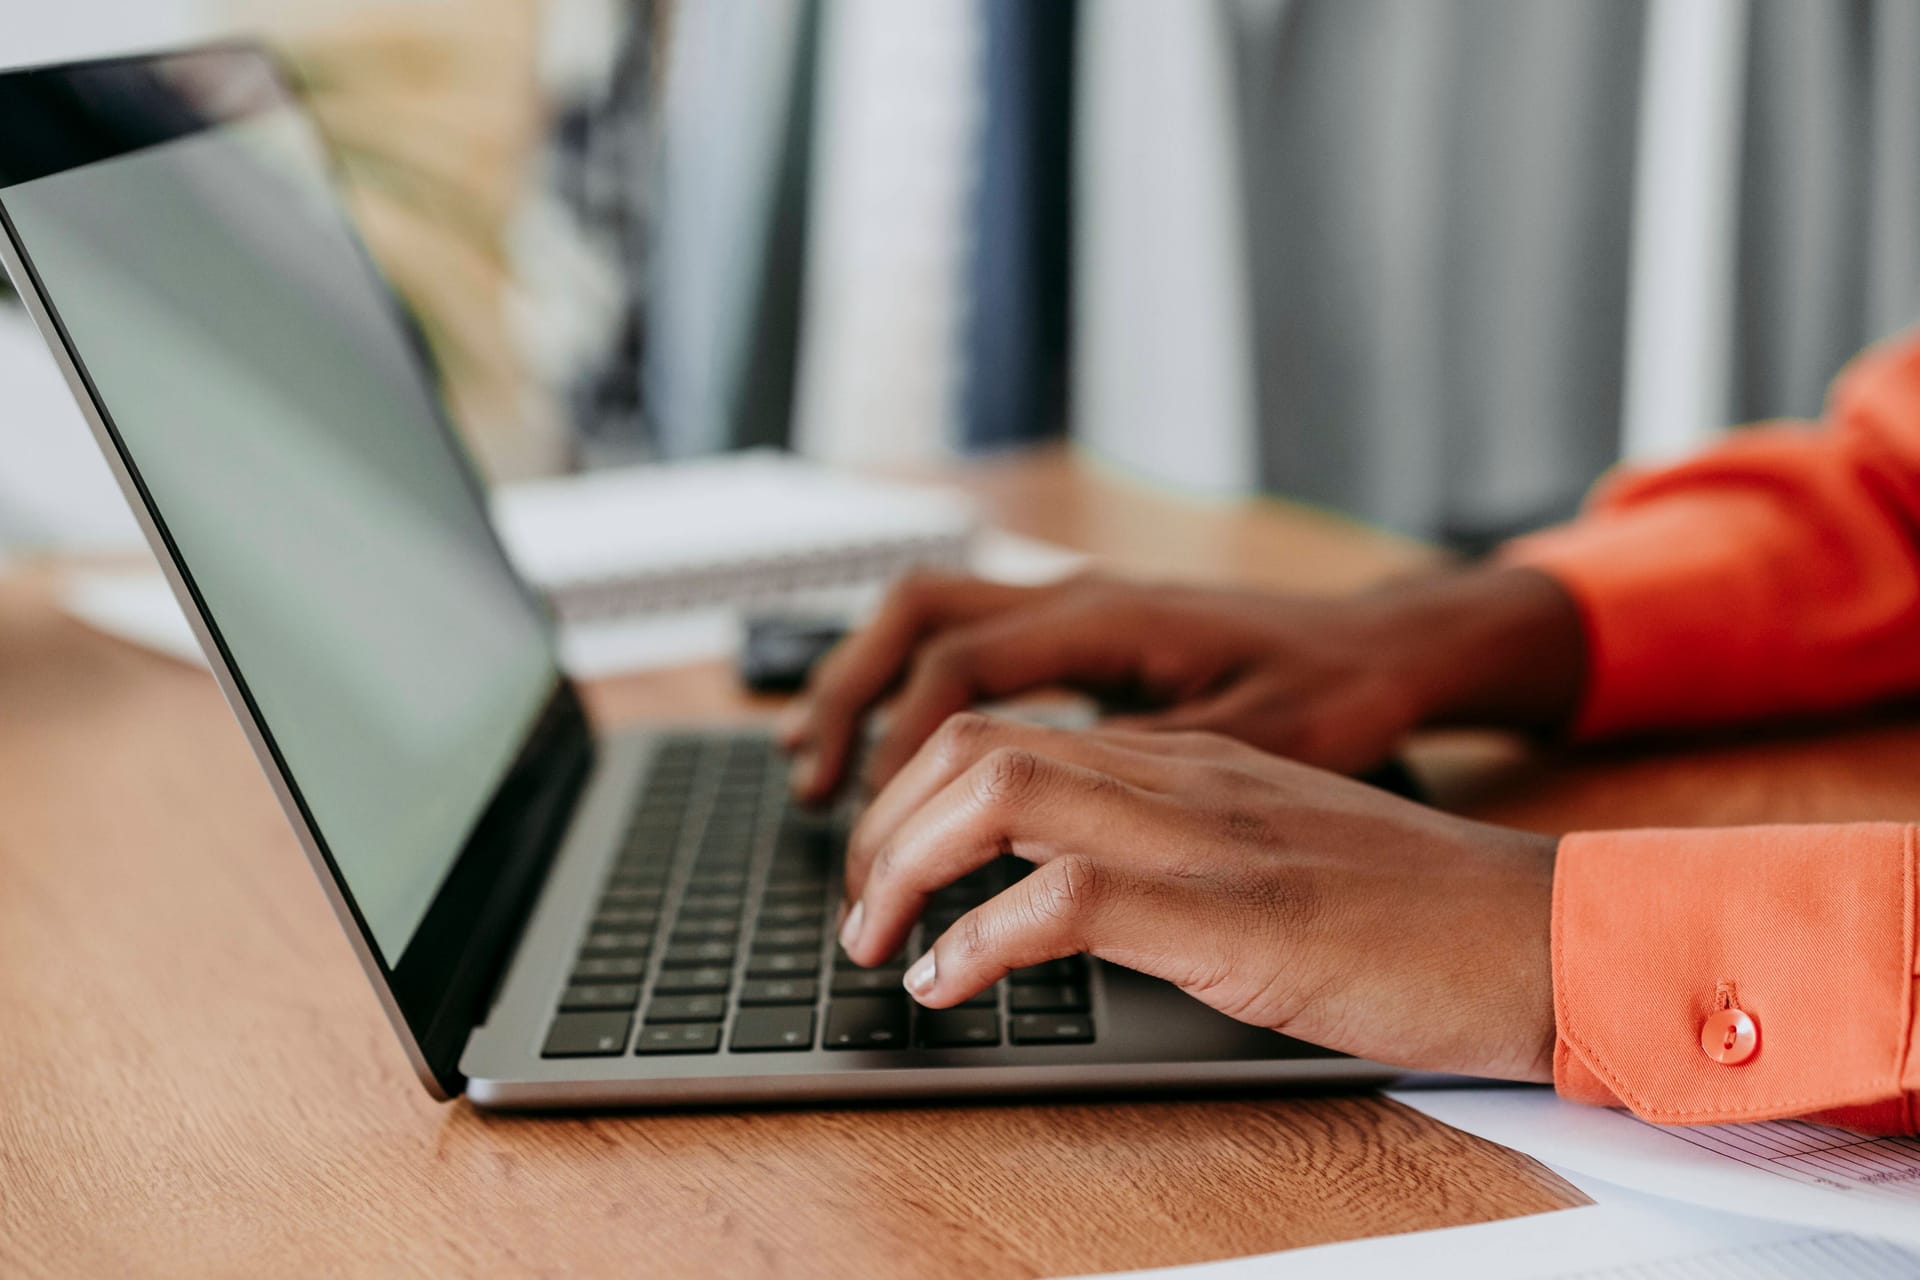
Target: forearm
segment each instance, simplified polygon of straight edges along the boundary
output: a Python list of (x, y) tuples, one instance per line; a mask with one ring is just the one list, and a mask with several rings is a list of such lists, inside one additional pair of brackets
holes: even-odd
[(1395, 584), (1368, 596), (1368, 604), (1378, 612), (1384, 647), (1409, 684), (1422, 726), (1472, 724), (1550, 733), (1560, 732), (1572, 721), (1582, 701), (1587, 669), (1586, 644), (1578, 609), (1566, 590), (1548, 575), (1530, 568), (1484, 565)]

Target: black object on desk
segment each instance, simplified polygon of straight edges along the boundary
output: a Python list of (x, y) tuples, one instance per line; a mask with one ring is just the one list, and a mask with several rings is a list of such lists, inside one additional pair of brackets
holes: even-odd
[(750, 690), (761, 693), (786, 693), (800, 691), (816, 663), (847, 634), (848, 628), (844, 620), (815, 615), (769, 614), (747, 617), (739, 667), (741, 681)]

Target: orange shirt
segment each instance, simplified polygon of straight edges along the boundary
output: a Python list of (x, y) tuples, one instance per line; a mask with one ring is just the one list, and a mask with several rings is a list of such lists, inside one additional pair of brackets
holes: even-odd
[[(1876, 1132), (1920, 1132), (1920, 930), (1916, 921), (1920, 828), (1908, 823), (1573, 834), (1561, 842), (1554, 895), (1552, 953), (1557, 1028), (1556, 1083), (1564, 1097), (1629, 1108), (1650, 1121), (1698, 1124), (1803, 1115)], [(1691, 728), (1836, 710), (1920, 692), (1920, 330), (1861, 355), (1835, 383), (1824, 428), (1756, 427), (1681, 467), (1609, 479), (1580, 521), (1518, 542), (1505, 558), (1550, 572), (1579, 603), (1589, 646), (1588, 686), (1575, 731), (1584, 738), (1645, 729)], [(1727, 1017), (1702, 1030), (1720, 1010), (1746, 1012), (1753, 1035), (1736, 1045)]]

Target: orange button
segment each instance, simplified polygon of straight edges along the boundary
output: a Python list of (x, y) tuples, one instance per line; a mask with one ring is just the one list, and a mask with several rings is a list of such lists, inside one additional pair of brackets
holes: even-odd
[(1732, 1008), (1715, 1012), (1704, 1023), (1701, 1032), (1701, 1046), (1709, 1057), (1724, 1065), (1739, 1065), (1750, 1059), (1758, 1048), (1758, 1027), (1754, 1019), (1743, 1010)]

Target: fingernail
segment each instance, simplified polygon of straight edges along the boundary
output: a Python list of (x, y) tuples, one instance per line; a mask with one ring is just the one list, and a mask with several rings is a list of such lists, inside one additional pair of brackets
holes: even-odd
[(838, 905), (836, 910), (835, 931), (838, 932), (848, 917), (850, 910), (850, 904), (843, 900)]
[(922, 996), (929, 992), (935, 984), (937, 973), (936, 957), (933, 952), (929, 952), (909, 970), (903, 981), (906, 988), (916, 996)]
[(864, 902), (855, 902), (843, 923), (839, 935), (840, 944), (850, 955), (860, 936), (864, 913)]
[(813, 751), (803, 751), (794, 758), (789, 775), (789, 786), (797, 794), (810, 795), (814, 790), (818, 768), (818, 757)]

